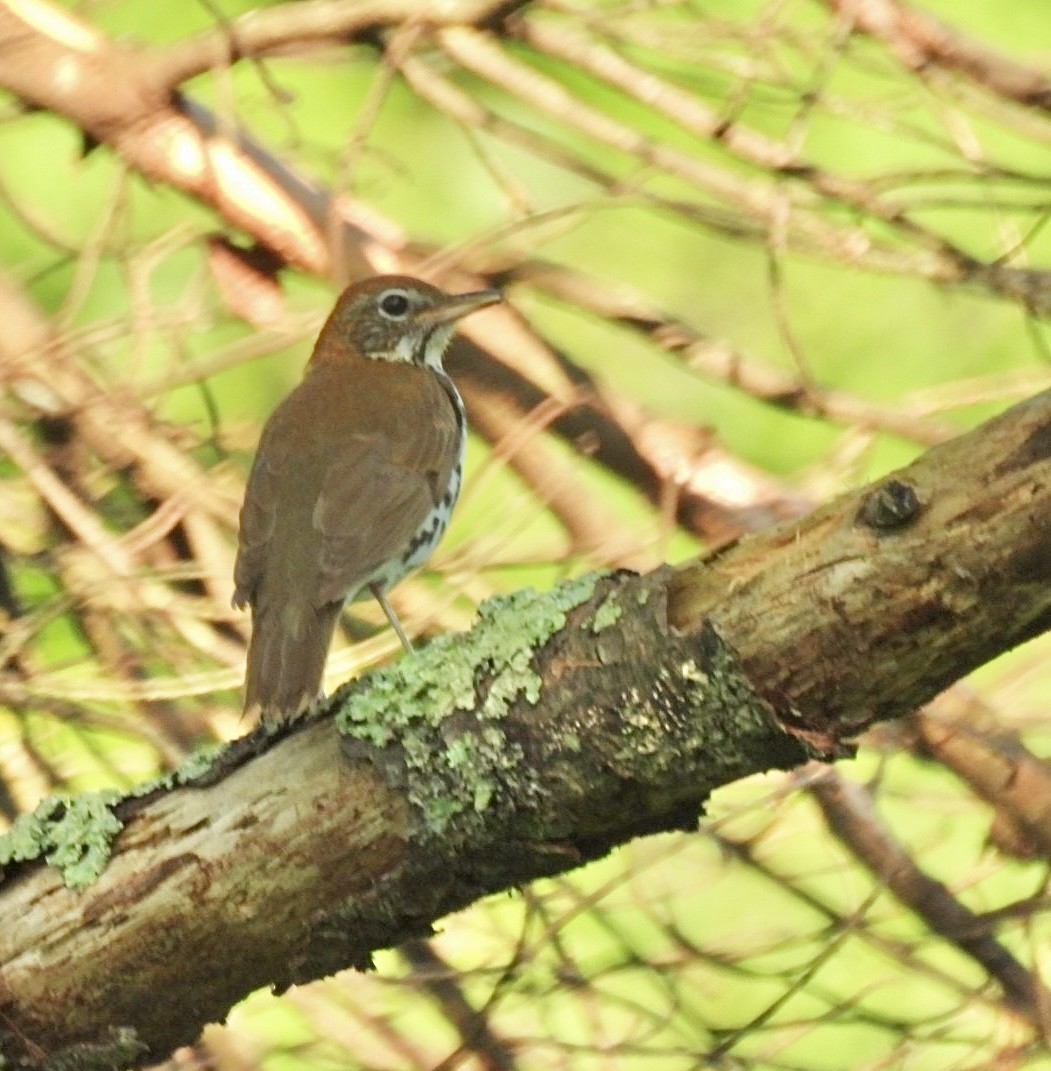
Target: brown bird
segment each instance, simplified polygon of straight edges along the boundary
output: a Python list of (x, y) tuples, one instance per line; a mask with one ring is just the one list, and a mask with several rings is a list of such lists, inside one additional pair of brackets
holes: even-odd
[(446, 528), (461, 485), (466, 430), (463, 402), (441, 363), (458, 318), (502, 299), (494, 289), (454, 296), (412, 277), (390, 275), (370, 279), (345, 289), (322, 329), (302, 381), (276, 409), (264, 428), (241, 510), (233, 605), (252, 608), (253, 628), (248, 654), (245, 713), (271, 724), (291, 720), (306, 710), (319, 695), (324, 663), (337, 619), (344, 603), (375, 595), (407, 651), (411, 646), (383, 593), (429, 557)]

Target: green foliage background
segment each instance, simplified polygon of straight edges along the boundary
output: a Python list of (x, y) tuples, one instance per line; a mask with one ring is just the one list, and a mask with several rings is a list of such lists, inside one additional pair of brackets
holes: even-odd
[[(436, 943), (465, 994), (514, 1049), (519, 1067), (946, 1068), (1051, 1067), (1043, 1042), (1007, 1013), (980, 969), (896, 902), (828, 833), (806, 790), (807, 775), (762, 779), (718, 794), (699, 834), (634, 843), (586, 871), (490, 902), (448, 922)], [(806, 253), (709, 225), (727, 210), (674, 176), (658, 174), (473, 75), (452, 71), (458, 85), (625, 184), (614, 192), (439, 114), (382, 65), (373, 47), (358, 45), (235, 65), (194, 79), (183, 90), (249, 130), (276, 157), (385, 214), (417, 242), (515, 260), (536, 257), (633, 287), (686, 324), (774, 367), (869, 401), (964, 428), (1049, 382), (1047, 325), (1029, 310), (977, 286), (938, 285), (907, 266), (920, 250), (884, 224), (828, 202), (814, 210), (838, 225), (852, 224), (901, 253), (897, 272)], [(216, 214), (169, 188), (129, 173), (107, 146), (88, 151), (68, 121), (0, 103), (0, 266), (52, 319), (59, 334), (102, 382), (135, 390), (227, 488), (244, 479), (259, 424), (296, 379), (334, 291), (330, 283), (287, 269), (280, 278), (291, 326), (263, 332), (225, 309), (210, 276), (202, 239), (217, 228)], [(880, 42), (844, 32), (823, 3), (715, 0), (707, 3), (581, 4), (582, 15), (535, 11), (555, 23), (621, 11), (666, 47), (636, 46), (634, 58), (747, 126), (792, 142), (815, 165), (892, 195), (915, 222), (983, 260), (1042, 266), (1051, 260), (1047, 189), (1051, 119), (998, 101), (953, 75), (923, 80), (904, 70)], [(923, 445), (858, 423), (843, 425), (765, 402), (691, 371), (682, 360), (527, 283), (510, 285), (509, 298), (535, 329), (613, 393), (637, 401), (651, 417), (709, 430), (728, 453), (790, 492), (818, 501), (908, 461)], [(279, 998), (259, 993), (206, 1038), (220, 1067), (440, 1067), (461, 1044), (433, 991), (399, 951), (381, 955), (375, 976), (343, 976)], [(1047, 966), (1046, 860), (1015, 860), (986, 846), (990, 814), (957, 779), (888, 730), (873, 734), (842, 775), (871, 783), (882, 816), (918, 862), (981, 913), (1037, 896), (1039, 908), (1004, 923), (998, 935), (1023, 961)], [(449, 626), (466, 622), (478, 597), (604, 563), (602, 555), (565, 554), (558, 524), (477, 437), (469, 460), (474, 480), (427, 585), (450, 596)], [(47, 782), (72, 790), (132, 783), (160, 770), (171, 759), (134, 723), (120, 687), (91, 701), (85, 722), (53, 708), (0, 708), (0, 767), (15, 804), (28, 808)], [(67, 681), (98, 677), (92, 646), (66, 608), (47, 553), (48, 527), (17, 466), (5, 460), (3, 539), (21, 602), (42, 615), (31, 644), (37, 668)], [(654, 142), (668, 143), (751, 183), (758, 172), (564, 61), (517, 43), (506, 49)], [(1009, 55), (1047, 64), (1051, 7), (1040, 0), (929, 2), (923, 8)], [(124, 1), (69, 7), (106, 35), (155, 43), (178, 40), (259, 5)], [(1048, 753), (1043, 641), (981, 672), (971, 686), (1038, 755)], [(634, 487), (574, 454), (571, 461), (582, 483), (620, 520), (623, 540), (656, 559), (683, 560), (702, 545), (693, 532), (671, 531)], [(171, 698), (178, 709), (205, 709), (213, 732), (237, 732), (236, 691), (228, 688)], [(119, 480), (100, 476), (93, 489), (130, 527), (150, 512)], [(646, 203), (656, 196), (695, 203), (697, 220)], [(209, 659), (197, 651), (174, 673), (206, 670)], [(443, 561), (462, 562), (454, 584), (443, 588)]]

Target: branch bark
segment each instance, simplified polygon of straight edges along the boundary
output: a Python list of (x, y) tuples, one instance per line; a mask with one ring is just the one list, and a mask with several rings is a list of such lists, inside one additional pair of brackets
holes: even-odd
[(1051, 395), (1050, 391), (931, 451), (893, 476), (836, 500), (804, 519), (745, 540), (709, 559), (643, 576), (615, 574), (571, 582), (543, 596), (524, 593), (485, 605), (472, 632), (439, 638), (420, 654), (345, 687), (317, 715), (282, 737), (239, 744), (208, 774), (115, 805), (122, 827), (102, 876), (85, 891), (66, 888), (58, 872), (36, 858), (8, 867), (0, 897), (0, 1053), (16, 1068), (98, 1056), (124, 1063), (186, 1043), (246, 992), (263, 985), (285, 986), (368, 963), (371, 951), (426, 933), (436, 918), (495, 890), (575, 867), (634, 836), (692, 825), (711, 790), (756, 771), (794, 766), (813, 754), (843, 754), (861, 726), (907, 713), (980, 663), (1051, 626)]

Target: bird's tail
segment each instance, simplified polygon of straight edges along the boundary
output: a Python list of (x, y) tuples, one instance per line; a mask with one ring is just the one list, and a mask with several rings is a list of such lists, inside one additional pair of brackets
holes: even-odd
[(273, 725), (285, 723), (303, 714), (320, 694), (324, 665), (341, 604), (336, 602), (317, 608), (309, 604), (285, 604), (280, 607), (261, 605), (253, 609), (253, 627), (247, 662), (244, 711), (246, 717)]

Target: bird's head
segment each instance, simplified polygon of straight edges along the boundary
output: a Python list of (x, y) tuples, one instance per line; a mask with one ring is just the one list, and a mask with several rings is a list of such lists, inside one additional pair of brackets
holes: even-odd
[(349, 348), (363, 358), (413, 364), (441, 370), (443, 356), (458, 320), (469, 313), (500, 301), (503, 296), (496, 289), (453, 295), (414, 277), (384, 274), (349, 286), (340, 297), (319, 338), (313, 360), (337, 359)]

